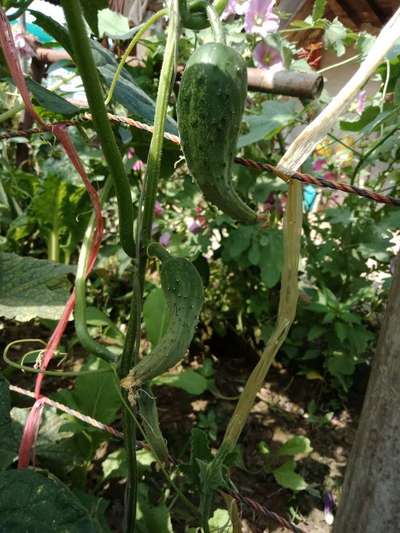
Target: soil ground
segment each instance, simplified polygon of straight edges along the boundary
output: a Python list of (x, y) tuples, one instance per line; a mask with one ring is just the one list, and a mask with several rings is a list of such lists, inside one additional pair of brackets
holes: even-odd
[[(277, 362), (271, 369), (264, 386), (259, 394), (241, 438), (243, 468), (235, 468), (232, 474), (232, 480), (242, 496), (276, 514), (276, 518), (257, 512), (248, 504), (241, 504), (243, 532), (267, 532), (282, 533), (288, 530), (279, 524), (279, 515), (296, 523), (299, 532), (310, 533), (327, 533), (331, 530), (324, 518), (322, 499), (323, 491), (330, 490), (337, 501), (343, 479), (346, 463), (354, 438), (368, 375), (359, 376), (356, 387), (345, 401), (337, 402), (341, 406), (328, 421), (323, 422), (321, 417), (312, 423), (307, 416), (307, 407), (312, 400), (323, 410), (332, 398), (333, 393), (322, 380), (308, 380), (301, 376), (294, 374)], [(183, 444), (178, 438), (187, 439), (193, 424), (200, 414), (214, 412), (218, 438), (223, 435), (217, 430), (224, 427), (237, 402), (233, 399), (220, 399), (219, 394), (225, 397), (236, 397), (255, 363), (254, 353), (244, 351), (237, 355), (237, 347), (211, 340), (208, 349), (213, 355), (215, 362), (215, 381), (218, 393), (214, 394), (207, 392), (199, 397), (194, 397), (180, 390), (167, 387), (158, 387), (157, 394), (161, 425), (167, 438), (172, 437), (172, 449)], [(265, 441), (272, 453), (289, 438), (298, 434), (310, 438), (313, 451), (298, 462), (297, 470), (310, 485), (310, 491), (303, 491), (296, 494), (279, 486), (272, 475), (266, 471), (263, 457), (259, 450), (259, 442)], [(2, 349), (9, 340), (24, 337), (37, 338), (43, 332), (34, 327), (16, 325), (9, 322), (1, 333)], [(122, 507), (123, 491), (120, 485), (109, 488), (104, 496), (113, 499), (109, 516), (111, 522), (118, 523)], [(15, 372), (10, 377), (13, 384), (32, 389), (33, 376)], [(49, 378), (46, 382), (46, 393), (56, 390), (61, 384), (59, 380), (53, 384)], [(235, 357), (230, 357), (230, 348), (235, 350)], [(213, 429), (210, 423), (209, 432)]]

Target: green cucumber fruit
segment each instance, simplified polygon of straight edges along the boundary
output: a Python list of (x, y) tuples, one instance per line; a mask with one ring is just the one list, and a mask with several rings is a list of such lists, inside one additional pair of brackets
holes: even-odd
[(189, 170), (199, 185), (206, 199), (236, 220), (248, 224), (256, 222), (258, 216), (239, 196), (234, 189), (231, 179), (232, 169), (247, 92), (247, 70), (244, 61), (236, 51), (222, 43), (208, 43), (198, 48), (189, 59), (182, 77), (177, 106), (178, 124), (182, 148)]
[(148, 248), (149, 256), (158, 257), (161, 261), (161, 286), (165, 296), (169, 315), (169, 320), (167, 330), (151, 353), (143, 358), (130, 372), (132, 384), (136, 389), (143, 383), (165, 372), (177, 364), (184, 356), (190, 345), (204, 300), (202, 280), (197, 270), (189, 260), (172, 256), (159, 243), (151, 243)]

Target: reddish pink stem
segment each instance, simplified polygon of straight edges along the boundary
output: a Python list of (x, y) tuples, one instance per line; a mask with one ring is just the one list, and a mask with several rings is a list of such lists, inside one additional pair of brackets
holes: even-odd
[[(72, 164), (80, 175), (90, 197), (96, 217), (96, 225), (92, 242), (86, 272), (86, 276), (90, 273), (95, 263), (103, 235), (104, 225), (99, 198), (95, 189), (89, 180), (81, 160), (73, 144), (65, 126), (46, 124), (36, 112), (32, 104), (30, 95), (20, 63), (11, 28), (4, 12), (0, 5), (0, 44), (10, 72), (23, 100), (26, 109), (43, 128), (54, 134), (62, 145)], [(37, 439), (44, 404), (44, 400), (41, 396), (41, 388), (44, 377), (44, 373), (39, 373), (36, 379), (35, 388), (35, 396), (36, 400), (27, 418), (19, 451), (19, 457), (18, 468), (23, 469), (29, 465)], [(64, 309), (62, 316), (57, 325), (47, 344), (41, 364), (40, 370), (44, 372), (58, 347), (67, 325), (75, 304), (75, 293), (73, 290)]]

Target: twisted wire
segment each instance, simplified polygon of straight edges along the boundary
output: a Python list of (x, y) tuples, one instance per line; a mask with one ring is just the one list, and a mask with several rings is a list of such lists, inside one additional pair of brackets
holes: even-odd
[[(120, 439), (123, 439), (123, 433), (119, 431), (114, 428), (78, 411), (67, 406), (59, 402), (52, 400), (48, 397), (42, 396), (41, 401), (46, 404), (66, 413), (96, 428), (107, 432)], [(9, 385), (9, 389), (20, 394), (30, 397), (35, 399), (35, 394), (32, 392), (23, 388), (13, 385)]]
[[(285, 181), (295, 179), (305, 184), (310, 184), (314, 186), (336, 190), (366, 198), (375, 202), (393, 206), (400, 207), (400, 199), (389, 195), (384, 195), (372, 190), (362, 188), (342, 182), (313, 176), (299, 172), (287, 173), (283, 170), (271, 164), (257, 161), (241, 157), (236, 157), (234, 162), (248, 168), (262, 171), (266, 170), (271, 172)], [(114, 114), (108, 113), (108, 117), (110, 121), (125, 127), (132, 127), (152, 133), (154, 128), (150, 125), (141, 122), (134, 119)], [(23, 136), (28, 136), (47, 132), (44, 128), (33, 128), (29, 130), (20, 130), (4, 132), (0, 133), (0, 140)], [(67, 120), (56, 123), (68, 126), (79, 125), (83, 123), (92, 121), (92, 115), (85, 112), (75, 119)], [(180, 140), (178, 136), (165, 131), (164, 138), (176, 144), (180, 145)]]
[(243, 504), (250, 508), (255, 512), (263, 515), (267, 517), (272, 519), (282, 527), (294, 533), (306, 533), (305, 531), (294, 524), (285, 518), (278, 514), (268, 509), (266, 506), (259, 503), (250, 498), (243, 496), (239, 492), (235, 492), (231, 494), (238, 502)]

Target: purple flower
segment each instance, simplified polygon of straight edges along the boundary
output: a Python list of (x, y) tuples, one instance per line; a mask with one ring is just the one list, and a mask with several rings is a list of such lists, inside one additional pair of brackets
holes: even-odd
[(279, 17), (272, 11), (276, 0), (249, 0), (248, 7), (245, 16), (245, 22), (244, 26), (247, 33), (256, 33), (264, 37), (265, 37), (270, 33), (277, 31), (279, 27)]
[(156, 201), (154, 207), (154, 213), (155, 217), (160, 218), (164, 213), (164, 209), (161, 205), (159, 201)]
[(202, 231), (202, 227), (199, 222), (195, 219), (191, 219), (187, 224), (187, 227), (190, 232), (195, 235)]
[(334, 509), (334, 502), (332, 494), (329, 490), (324, 493), (323, 499), (324, 505), (324, 517), (325, 521), (328, 525), (332, 525), (334, 521), (333, 511)]
[(171, 241), (171, 234), (168, 232), (164, 232), (160, 237), (159, 241), (162, 246), (167, 247), (168, 247)]
[(335, 180), (337, 176), (336, 175), (334, 172), (330, 171), (329, 171), (325, 173), (324, 173), (322, 177), (326, 180)]
[(363, 90), (358, 93), (357, 102), (357, 109), (360, 114), (364, 111), (366, 104), (366, 90)]
[(244, 15), (247, 9), (248, 5), (248, 0), (229, 0), (227, 5), (222, 15), (222, 19), (227, 19), (229, 16), (234, 15)]
[(134, 171), (139, 172), (143, 170), (144, 166), (144, 162), (141, 160), (139, 159), (133, 163), (132, 168)]
[(279, 52), (274, 48), (270, 46), (266, 43), (262, 41), (254, 47), (253, 56), (254, 62), (257, 67), (262, 68), (267, 68), (271, 72), (277, 72), (283, 70), (283, 64), (281, 56)]
[(15, 44), (21, 56), (27, 58), (31, 58), (35, 56), (36, 55), (34, 50), (30, 44), (25, 37), (23, 33), (16, 33), (14, 36)]
[(132, 159), (134, 157), (135, 153), (135, 149), (131, 147), (129, 149), (128, 147), (127, 153), (127, 157), (128, 159)]
[(319, 158), (315, 160), (312, 165), (313, 170), (317, 172), (321, 171), (326, 165), (327, 161), (323, 158)]

